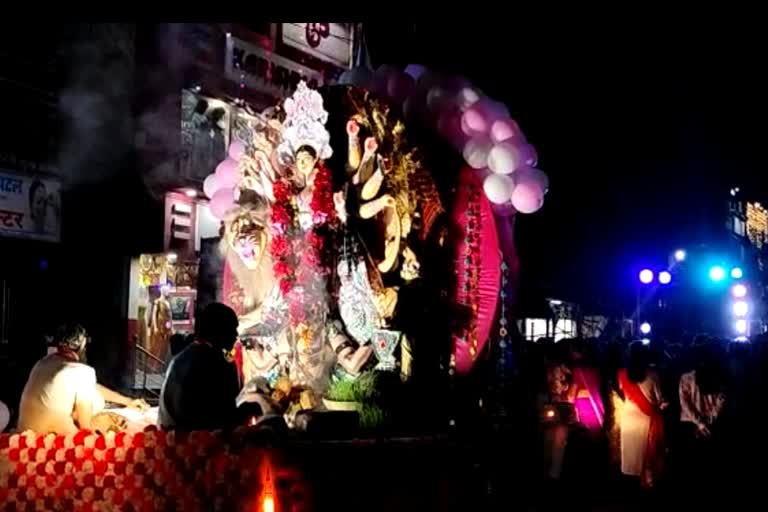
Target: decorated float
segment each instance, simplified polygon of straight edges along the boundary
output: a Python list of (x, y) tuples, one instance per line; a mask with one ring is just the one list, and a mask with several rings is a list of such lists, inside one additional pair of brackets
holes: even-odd
[[(239, 314), (241, 339), (234, 354), (243, 382), (242, 402), (252, 400), (286, 418), (290, 426), (302, 427), (303, 412), (356, 411), (363, 426), (396, 428), (398, 410), (430, 415), (429, 403), (447, 391), (443, 383), (472, 375), (480, 361), (495, 360), (501, 372), (513, 367), (510, 330), (517, 263), (511, 236), (515, 213), (533, 213), (541, 207), (548, 184), (546, 176), (535, 167), (537, 155), (503, 105), (488, 98), (464, 79), (441, 77), (417, 65), (404, 71), (386, 65), (374, 73), (357, 68), (344, 73), (337, 84), (317, 91), (300, 82), (291, 97), (239, 127), (229, 147), (228, 156), (203, 183), (212, 214), (221, 220), (221, 252), (224, 262), (219, 298)], [(285, 466), (271, 465), (265, 451), (247, 441), (255, 429), (244, 425), (235, 433), (163, 433), (150, 426), (144, 431), (66, 436), (30, 432), (0, 436), (0, 502), (26, 510), (283, 510), (271, 478)]]

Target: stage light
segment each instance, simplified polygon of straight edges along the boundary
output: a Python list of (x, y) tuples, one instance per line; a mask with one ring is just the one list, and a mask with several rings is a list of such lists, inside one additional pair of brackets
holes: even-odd
[(742, 298), (746, 296), (747, 294), (747, 288), (744, 284), (738, 283), (732, 287), (731, 291), (732, 295), (736, 298)]
[(714, 266), (710, 268), (709, 273), (709, 278), (713, 281), (717, 282), (722, 281), (725, 277), (725, 271), (723, 267), (719, 266)]
[(649, 284), (653, 281), (654, 277), (654, 273), (650, 270), (649, 269), (645, 269), (640, 272), (639, 277), (640, 281), (644, 284)]
[(651, 325), (647, 322), (645, 322), (640, 325), (640, 332), (645, 335), (648, 335), (651, 331)]
[(734, 341), (739, 342), (747, 342), (749, 341), (748, 337), (744, 336), (739, 336), (735, 338)]
[(740, 319), (736, 321), (734, 326), (737, 333), (740, 334), (746, 334), (748, 326), (748, 322), (744, 319)]
[(732, 267), (730, 274), (732, 279), (740, 279), (743, 277), (743, 273), (742, 269), (738, 267), (734, 267), (733, 269)]
[(645, 345), (649, 345), (650, 343), (650, 339), (648, 338), (642, 338), (641, 341), (642, 344)]
[(686, 258), (686, 251), (682, 249), (675, 250), (674, 257), (677, 262), (683, 262)]
[(665, 285), (670, 283), (672, 279), (672, 277), (670, 273), (666, 271), (663, 271), (659, 273), (658, 277), (659, 283)]
[(738, 301), (733, 304), (732, 310), (733, 308), (733, 314), (738, 317), (743, 317), (747, 315), (749, 310), (749, 304), (745, 301)]

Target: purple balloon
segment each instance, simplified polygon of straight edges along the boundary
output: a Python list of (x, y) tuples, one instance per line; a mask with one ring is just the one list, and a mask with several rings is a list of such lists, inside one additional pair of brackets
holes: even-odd
[(420, 64), (410, 64), (405, 68), (404, 72), (410, 76), (416, 81), (418, 81), (421, 75), (428, 71), (426, 67)]
[(234, 198), (234, 190), (231, 188), (223, 188), (216, 191), (210, 201), (209, 206), (212, 214), (219, 219), (224, 219), (228, 211), (235, 207)]
[(408, 98), (415, 86), (415, 82), (413, 78), (407, 74), (398, 72), (391, 75), (387, 85), (387, 96), (397, 103), (402, 103), (407, 98)]
[(538, 156), (536, 151), (533, 145), (527, 143), (519, 146), (524, 163), (528, 166), (533, 167), (537, 166), (538, 160)]
[(549, 186), (549, 181), (548, 177), (545, 173), (538, 169), (526, 166), (524, 166), (517, 170), (513, 176), (516, 184), (532, 184), (539, 187), (545, 194)]
[(227, 158), (218, 165), (215, 172), (216, 176), (216, 181), (220, 188), (232, 188), (238, 182), (238, 163), (234, 160), (230, 158)]
[(217, 179), (215, 173), (211, 173), (213, 174), (208, 175), (204, 181), (203, 186), (203, 190), (206, 197), (212, 198), (216, 191), (220, 188), (217, 182)]
[(543, 190), (535, 183), (520, 183), (515, 186), (511, 196), (511, 202), (515, 209), (522, 213), (527, 214), (533, 213), (539, 210), (543, 204)]
[(230, 145), (228, 150), (228, 154), (231, 159), (238, 161), (242, 158), (245, 153), (246, 149), (245, 144), (239, 140), (234, 140)]

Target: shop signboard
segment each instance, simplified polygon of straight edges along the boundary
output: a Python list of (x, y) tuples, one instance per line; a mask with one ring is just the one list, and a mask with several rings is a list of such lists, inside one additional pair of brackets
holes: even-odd
[(324, 84), (323, 74), (272, 52), (267, 52), (262, 46), (245, 41), (230, 35), (227, 39), (225, 61), (225, 76), (231, 81), (244, 84), (255, 91), (277, 98), (283, 98), (292, 93), (298, 82), (303, 78), (311, 88), (316, 88)]
[(61, 186), (58, 180), (50, 178), (39, 178), (17, 174), (11, 172), (0, 170), (0, 236), (17, 237), (52, 242), (60, 242), (61, 220)]
[(348, 23), (281, 23), (282, 43), (325, 62), (327, 62), (344, 69), (349, 68), (352, 56), (353, 38), (352, 24)]

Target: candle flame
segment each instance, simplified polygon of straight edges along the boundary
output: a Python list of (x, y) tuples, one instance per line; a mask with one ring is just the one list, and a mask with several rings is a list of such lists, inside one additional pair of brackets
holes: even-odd
[(252, 416), (249, 421), (249, 426), (255, 426), (256, 424), (256, 420), (255, 416)]
[(262, 512), (275, 512), (275, 505), (273, 497), (271, 494), (266, 494), (262, 501)]

